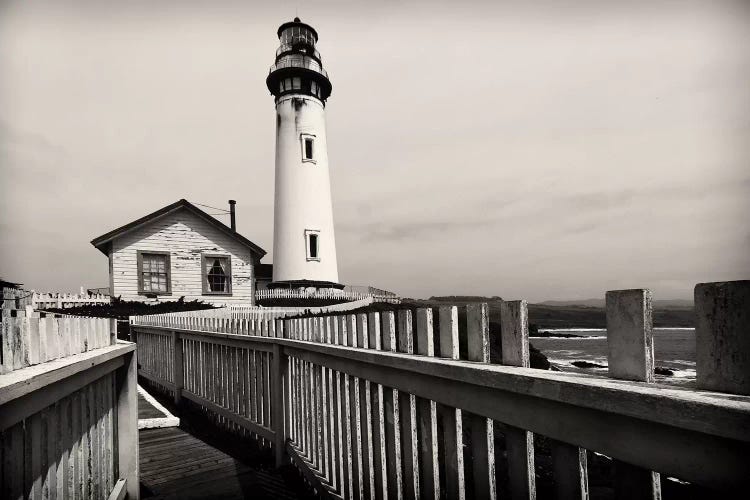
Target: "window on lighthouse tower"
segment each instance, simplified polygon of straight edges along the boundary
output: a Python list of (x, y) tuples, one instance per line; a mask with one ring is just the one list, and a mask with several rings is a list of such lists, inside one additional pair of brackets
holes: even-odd
[(302, 157), (303, 162), (311, 162), (315, 163), (315, 149), (314, 145), (315, 137), (311, 135), (303, 134), (301, 135)]
[(308, 261), (313, 260), (318, 261), (320, 260), (319, 251), (319, 231), (315, 230), (306, 230), (305, 233), (306, 241), (307, 259)]

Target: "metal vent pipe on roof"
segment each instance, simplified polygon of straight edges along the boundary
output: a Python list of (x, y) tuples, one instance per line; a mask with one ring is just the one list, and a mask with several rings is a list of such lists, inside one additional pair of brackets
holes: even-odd
[(236, 201), (232, 199), (228, 200), (230, 209), (230, 222), (231, 230), (235, 232), (236, 232), (236, 214), (235, 209)]

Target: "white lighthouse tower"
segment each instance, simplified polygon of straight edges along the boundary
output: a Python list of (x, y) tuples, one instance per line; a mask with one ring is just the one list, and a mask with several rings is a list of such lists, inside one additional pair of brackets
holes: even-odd
[(278, 30), (280, 45), (266, 81), (268, 88), (275, 98), (276, 114), (276, 133), (273, 286), (291, 286), (339, 287), (330, 186), (325, 121), (325, 103), (331, 92), (332, 87), (316, 46), (318, 35), (315, 29), (296, 18), (291, 22), (283, 23)]

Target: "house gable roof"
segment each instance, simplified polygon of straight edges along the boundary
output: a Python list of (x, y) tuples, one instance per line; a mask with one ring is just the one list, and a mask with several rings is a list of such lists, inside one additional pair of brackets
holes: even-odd
[(205, 221), (218, 230), (227, 236), (235, 240), (247, 248), (260, 259), (264, 256), (267, 252), (257, 245), (245, 237), (234, 231), (229, 227), (189, 202), (185, 199), (181, 199), (176, 202), (118, 228), (104, 234), (92, 240), (91, 244), (107, 256), (111, 247), (111, 241), (145, 225), (155, 221), (165, 216), (181, 210), (185, 210)]

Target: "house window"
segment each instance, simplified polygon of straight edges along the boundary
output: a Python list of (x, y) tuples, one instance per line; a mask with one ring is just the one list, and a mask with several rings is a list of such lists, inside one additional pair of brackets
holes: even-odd
[(315, 261), (320, 261), (320, 244), (319, 231), (315, 230), (306, 230), (305, 233), (307, 256), (308, 261), (314, 260)]
[(203, 294), (212, 295), (231, 295), (232, 291), (231, 286), (232, 282), (231, 271), (231, 256), (223, 255), (202, 254), (202, 270)]
[(315, 149), (314, 144), (315, 138), (313, 135), (303, 134), (301, 136), (302, 156), (303, 162), (311, 162), (315, 163)]
[(165, 295), (171, 293), (171, 266), (170, 255), (168, 252), (146, 251), (138, 251), (137, 257), (138, 275), (138, 284), (139, 294), (146, 295)]

